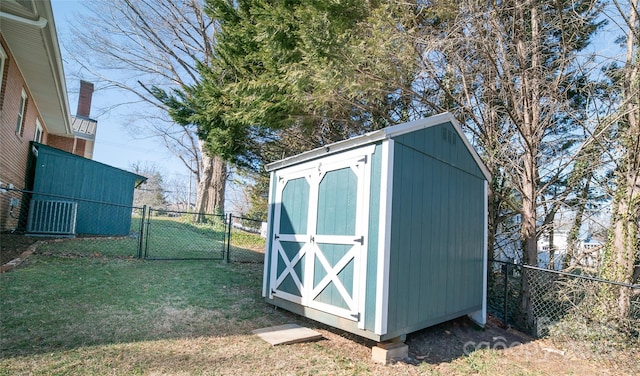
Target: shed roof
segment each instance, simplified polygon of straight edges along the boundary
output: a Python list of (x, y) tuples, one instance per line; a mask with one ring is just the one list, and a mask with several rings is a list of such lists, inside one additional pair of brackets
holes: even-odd
[(92, 166), (104, 168), (116, 174), (121, 174), (128, 175), (132, 176), (135, 181), (135, 185), (136, 187), (148, 180), (148, 178), (144, 176), (125, 170), (117, 168), (113, 166), (82, 157), (72, 153), (50, 146), (36, 142), (32, 142), (34, 150), (36, 157), (38, 156), (38, 152), (42, 150), (51, 154), (63, 155), (69, 158), (76, 159)]
[(266, 166), (266, 171), (272, 171), (328, 155), (329, 155), (386, 139), (390, 139), (394, 137), (445, 123), (451, 123), (462, 140), (465, 146), (481, 170), (486, 180), (490, 182), (490, 173), (475, 150), (471, 145), (462, 131), (460, 124), (451, 113), (446, 112), (437, 115), (389, 127), (368, 133), (321, 147), (290, 157), (271, 163)]

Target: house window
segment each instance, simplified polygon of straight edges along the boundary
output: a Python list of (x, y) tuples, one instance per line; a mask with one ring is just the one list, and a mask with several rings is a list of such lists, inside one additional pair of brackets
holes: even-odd
[(22, 136), (24, 131), (24, 117), (26, 108), (27, 100), (27, 95), (23, 88), (18, 109), (18, 116), (16, 126), (16, 134)]
[(40, 119), (36, 119), (36, 128), (34, 136), (34, 141), (38, 143), (40, 143), (42, 142), (43, 134), (43, 129), (39, 120)]

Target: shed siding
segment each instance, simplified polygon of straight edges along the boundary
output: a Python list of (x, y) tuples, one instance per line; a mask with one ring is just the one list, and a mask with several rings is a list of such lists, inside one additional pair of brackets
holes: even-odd
[(376, 278), (378, 274), (378, 259), (379, 245), (378, 241), (379, 235), (381, 191), (382, 147), (380, 143), (378, 143), (371, 158), (370, 192), (369, 205), (369, 215), (368, 228), (369, 230), (367, 252), (366, 280), (365, 303), (365, 312), (364, 316), (365, 324), (364, 330), (375, 332), (376, 292)]
[(432, 157), (441, 161), (450, 166), (470, 173), (484, 180), (482, 171), (470, 153), (465, 146), (463, 141), (458, 135), (455, 129), (451, 123), (447, 122), (440, 125), (434, 126), (398, 136), (394, 138), (395, 141), (405, 146), (422, 152)]
[[(418, 141), (409, 146), (397, 142), (395, 147), (391, 250), (390, 258), (388, 332), (408, 332), (430, 321), (436, 321), (449, 316), (454, 317), (479, 309), (482, 303), (482, 268), (484, 212), (483, 179), (477, 167), (468, 172), (458, 168), (452, 168), (440, 158), (435, 158), (427, 153), (432, 152), (443, 158), (450, 158), (461, 161), (457, 166), (474, 167), (465, 162), (465, 157), (452, 155), (442, 146), (430, 147), (428, 139), (418, 137)], [(429, 152), (419, 152), (419, 147), (423, 147)], [(432, 213), (442, 213), (434, 218)]]
[(83, 201), (78, 201), (76, 233), (81, 234), (110, 235), (128, 235), (130, 231), (131, 211), (136, 175), (52, 148), (40, 145), (38, 150), (33, 191), (48, 194), (102, 202), (98, 203)]

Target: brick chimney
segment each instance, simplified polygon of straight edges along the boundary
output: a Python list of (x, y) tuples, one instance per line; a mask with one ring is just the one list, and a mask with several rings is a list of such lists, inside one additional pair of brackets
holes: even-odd
[(91, 106), (92, 96), (94, 90), (94, 86), (92, 83), (82, 80), (80, 82), (80, 90), (77, 109), (76, 116), (79, 116), (89, 118)]

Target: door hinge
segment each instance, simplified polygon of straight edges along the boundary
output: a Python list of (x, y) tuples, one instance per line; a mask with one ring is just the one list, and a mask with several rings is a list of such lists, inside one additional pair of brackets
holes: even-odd
[(279, 235), (277, 234), (274, 235), (274, 240), (275, 240), (279, 239)]
[(271, 289), (271, 295), (276, 295), (276, 291), (273, 289)]
[(357, 320), (355, 321), (360, 321), (360, 313), (355, 313), (357, 314), (351, 314), (351, 316), (355, 319)]
[(366, 164), (367, 162), (367, 155), (364, 155), (362, 159), (358, 160), (358, 162), (362, 162)]
[(361, 238), (354, 239), (354, 242), (359, 242), (361, 245), (364, 244), (364, 236), (359, 237)]

